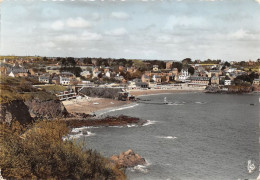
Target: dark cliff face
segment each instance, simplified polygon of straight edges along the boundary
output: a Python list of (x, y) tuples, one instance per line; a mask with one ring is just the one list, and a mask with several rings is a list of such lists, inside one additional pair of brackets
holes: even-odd
[(22, 124), (27, 124), (32, 122), (33, 120), (47, 118), (45, 119), (58, 118), (65, 117), (69, 114), (68, 113), (66, 109), (60, 101), (54, 100), (43, 101), (37, 100), (33, 100), (27, 101), (25, 102), (21, 100), (16, 100), (9, 103), (0, 104), (0, 122), (4, 122), (9, 123), (16, 121), (20, 122)]
[(33, 119), (30, 115), (28, 107), (25, 104), (22, 100), (14, 100), (16, 101), (12, 101), (9, 103), (0, 104), (0, 122), (5, 122), (9, 124), (14, 121), (18, 121), (22, 124), (27, 124), (32, 122), (33, 120)]
[(83, 88), (80, 92), (81, 93), (88, 96), (92, 97), (109, 98), (114, 99), (118, 98), (119, 94), (119, 92), (122, 92), (122, 89), (118, 88), (119, 89), (115, 88), (107, 88), (91, 87), (87, 87)]
[(28, 106), (31, 117), (35, 119), (41, 119), (45, 118), (49, 119), (54, 118), (66, 117), (68, 114), (67, 110), (66, 109), (62, 103), (60, 101), (56, 100), (43, 101), (37, 100), (33, 99), (35, 100), (27, 101), (25, 102), (26, 106)]

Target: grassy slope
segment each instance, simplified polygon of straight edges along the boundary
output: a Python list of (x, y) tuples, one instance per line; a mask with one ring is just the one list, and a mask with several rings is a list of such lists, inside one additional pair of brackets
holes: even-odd
[(41, 100), (46, 100), (57, 99), (55, 95), (46, 91), (36, 89), (31, 85), (35, 83), (34, 79), (19, 77), (21, 78), (4, 77), (0, 77), (0, 103), (7, 103), (14, 100), (28, 100), (37, 98)]

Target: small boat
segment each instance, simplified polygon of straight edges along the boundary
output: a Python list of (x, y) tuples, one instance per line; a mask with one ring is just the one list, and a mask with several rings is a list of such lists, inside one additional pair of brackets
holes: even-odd
[(164, 100), (164, 104), (168, 104), (167, 97), (165, 97)]
[(252, 103), (249, 105), (254, 106), (254, 104)]
[(249, 173), (251, 173), (256, 169), (256, 165), (255, 167), (254, 162), (253, 164), (251, 160), (248, 160), (248, 164), (247, 168)]
[(92, 103), (95, 105), (96, 105), (100, 104), (97, 102)]

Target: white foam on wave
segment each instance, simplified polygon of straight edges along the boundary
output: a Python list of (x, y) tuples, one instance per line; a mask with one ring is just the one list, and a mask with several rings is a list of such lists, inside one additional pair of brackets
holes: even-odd
[(170, 103), (166, 105), (184, 105), (184, 103), (178, 103), (174, 102), (176, 103)]
[(134, 127), (138, 127), (138, 125), (134, 124), (129, 124), (125, 126), (109, 126), (107, 127), (114, 128), (124, 128), (128, 127), (129, 128)]
[(110, 126), (108, 127), (115, 128), (123, 128), (125, 126)]
[(128, 169), (130, 169), (130, 171), (135, 172), (148, 173), (148, 168), (151, 164), (151, 163), (147, 158), (146, 160), (146, 164), (144, 165), (138, 165)]
[(136, 104), (129, 106), (124, 106), (119, 108), (113, 109), (111, 109), (102, 113), (98, 114), (100, 116), (107, 113), (118, 111), (127, 109), (132, 108), (133, 108), (139, 105), (140, 104)]
[(177, 139), (177, 137), (173, 136), (175, 137), (171, 136), (157, 136), (157, 138), (168, 139)]
[(84, 127), (77, 128), (73, 128), (71, 132), (74, 133), (78, 133), (86, 129), (99, 128), (101, 127), (91, 126), (82, 126)]
[(199, 101), (194, 103), (198, 104), (205, 104), (207, 102), (201, 102), (200, 103)]
[(86, 131), (86, 132), (84, 135), (82, 131), (77, 131), (79, 132), (73, 132), (75, 133), (79, 133), (77, 134), (70, 134), (62, 138), (64, 140), (68, 140), (77, 139), (83, 136), (85, 137), (94, 136), (97, 134), (90, 132), (92, 131)]
[(128, 125), (126, 126), (128, 127), (139, 127), (135, 124), (130, 124)]
[(142, 165), (138, 165), (134, 167), (133, 166), (133, 171), (138, 171), (144, 173), (148, 173), (148, 171), (147, 166)]
[(152, 125), (158, 122), (159, 121), (146, 120), (148, 121), (141, 126), (147, 126)]

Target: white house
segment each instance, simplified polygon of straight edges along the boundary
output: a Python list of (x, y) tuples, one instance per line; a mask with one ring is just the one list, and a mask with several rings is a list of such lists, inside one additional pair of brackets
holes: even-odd
[(93, 71), (93, 77), (92, 78), (98, 77), (98, 75), (102, 72), (100, 71)]
[(238, 69), (236, 68), (230, 68), (225, 72), (232, 73), (234, 72)]
[(8, 75), (8, 76), (13, 77), (15, 77), (14, 73), (11, 71)]
[(159, 66), (157, 65), (153, 65), (153, 71), (157, 72), (158, 70), (159, 72)]
[(50, 78), (47, 76), (46, 76), (42, 75), (44, 76), (39, 76), (39, 82), (45, 83), (47, 83), (45, 84), (50, 83)]
[(83, 76), (87, 78), (89, 78), (91, 75), (90, 71), (87, 70), (82, 72), (81, 71), (80, 75)]
[(231, 85), (231, 80), (225, 80), (224, 83), (224, 85)]
[(105, 74), (106, 77), (110, 78), (111, 76), (110, 70), (109, 72), (108, 70)]
[(178, 76), (178, 80), (184, 82), (190, 77), (189, 73), (187, 69), (182, 69), (180, 75)]
[(69, 85), (70, 83), (70, 79), (69, 78), (60, 76), (60, 84), (63, 85)]

